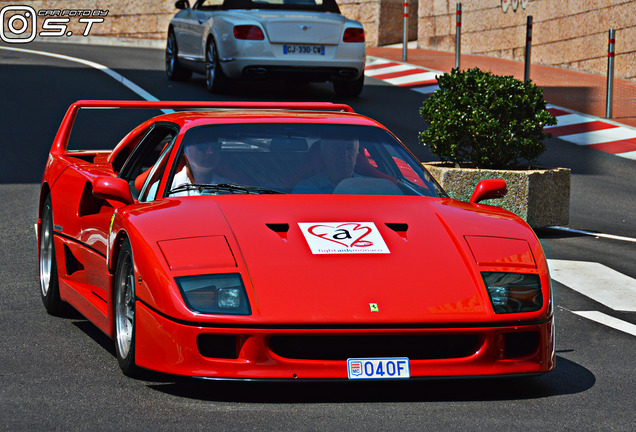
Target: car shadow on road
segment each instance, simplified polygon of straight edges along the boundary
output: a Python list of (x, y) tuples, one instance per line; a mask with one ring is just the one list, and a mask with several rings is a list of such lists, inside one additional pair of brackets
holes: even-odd
[(147, 383), (148, 387), (170, 395), (206, 401), (256, 403), (310, 403), (395, 402), (474, 401), (513, 400), (532, 399), (583, 392), (593, 387), (596, 381), (595, 377), (588, 369), (557, 355), (557, 368), (546, 375), (531, 377), (464, 379), (429, 379), (423, 380), (375, 382), (344, 382), (340, 381), (324, 382), (252, 382), (218, 381), (187, 379), (164, 383), (152, 382)]
[(173, 83), (168, 84), (174, 87), (186, 87), (190, 90), (198, 92), (198, 98), (216, 100), (274, 101), (330, 101), (336, 99), (342, 99), (336, 96), (331, 88), (331, 83), (313, 83), (291, 80), (249, 80), (233, 81), (227, 84), (223, 90), (212, 94), (208, 93), (205, 88), (205, 80), (203, 76), (194, 75), (188, 82)]
[(105, 334), (99, 330), (96, 326), (86, 319), (77, 311), (74, 310), (66, 317), (72, 320), (72, 324), (92, 339), (106, 351), (110, 353), (114, 358), (115, 356), (114, 342)]

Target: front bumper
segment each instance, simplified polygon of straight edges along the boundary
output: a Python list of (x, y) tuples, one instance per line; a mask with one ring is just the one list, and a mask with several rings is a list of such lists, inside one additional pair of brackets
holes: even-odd
[(143, 368), (176, 375), (215, 378), (247, 380), (268, 379), (347, 379), (347, 357), (409, 357), (411, 377), (492, 376), (546, 373), (555, 367), (553, 318), (540, 323), (510, 326), (450, 328), (348, 328), (230, 327), (205, 327), (175, 322), (153, 311), (141, 302), (137, 302), (136, 362)]

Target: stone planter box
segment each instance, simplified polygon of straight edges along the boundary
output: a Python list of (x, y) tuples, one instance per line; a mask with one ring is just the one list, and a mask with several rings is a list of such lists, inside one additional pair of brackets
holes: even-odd
[(498, 178), (505, 180), (507, 184), (508, 192), (504, 198), (483, 201), (482, 203), (500, 207), (508, 210), (518, 215), (534, 228), (562, 225), (567, 225), (569, 221), (570, 181), (571, 170), (566, 168), (519, 170), (495, 170), (471, 168), (455, 168), (453, 163), (447, 162), (427, 162), (424, 166), (448, 194), (452, 198), (468, 202), (475, 187), (480, 180)]

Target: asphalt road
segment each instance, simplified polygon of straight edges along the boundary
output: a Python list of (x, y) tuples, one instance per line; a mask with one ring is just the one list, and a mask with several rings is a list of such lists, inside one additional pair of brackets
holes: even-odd
[[(295, 383), (281, 384), (189, 381), (151, 374), (137, 380), (124, 377), (117, 366), (112, 342), (80, 316), (65, 319), (48, 316), (40, 302), (34, 222), (37, 218), (39, 183), (53, 137), (68, 106), (77, 99), (138, 99), (137, 95), (99, 70), (65, 60), (0, 50), (0, 246), (0, 430), (292, 430), (296, 431), (339, 430), (614, 430), (633, 431), (636, 427), (634, 396), (636, 385), (636, 337), (576, 315), (572, 311), (599, 311), (627, 323), (636, 324), (636, 313), (615, 311), (555, 281), (557, 337), (557, 369), (553, 372), (537, 378), (494, 380), (440, 380), (399, 383)], [(541, 164), (573, 169), (570, 227), (636, 239), (636, 163), (552, 138)], [(163, 71), (163, 53), (158, 50), (30, 43), (20, 48), (60, 53), (107, 65), (161, 100), (261, 100), (338, 101), (328, 84), (300, 86), (284, 83), (250, 83), (237, 85), (231, 93), (213, 97), (204, 90), (202, 76), (185, 83), (168, 83)], [(433, 159), (426, 149), (417, 145), (417, 133), (426, 126), (418, 114), (423, 95), (369, 79), (360, 98), (347, 100), (356, 110), (385, 124), (423, 160)], [(636, 279), (636, 243), (546, 229), (537, 232), (550, 259), (596, 262)], [(74, 139), (99, 145), (108, 132), (117, 136), (128, 127), (119, 114), (102, 112), (87, 121)]]

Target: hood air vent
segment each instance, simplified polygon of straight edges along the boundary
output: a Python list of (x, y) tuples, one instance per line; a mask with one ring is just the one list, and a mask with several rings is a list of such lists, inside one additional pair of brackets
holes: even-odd
[(386, 226), (397, 233), (402, 239), (406, 241), (407, 237), (406, 233), (408, 230), (408, 224), (404, 223), (385, 223)]
[(273, 231), (278, 234), (283, 241), (287, 241), (287, 233), (289, 229), (289, 224), (285, 223), (266, 223), (266, 226)]
[(276, 233), (284, 233), (288, 232), (289, 228), (289, 224), (285, 223), (267, 223), (266, 226)]

